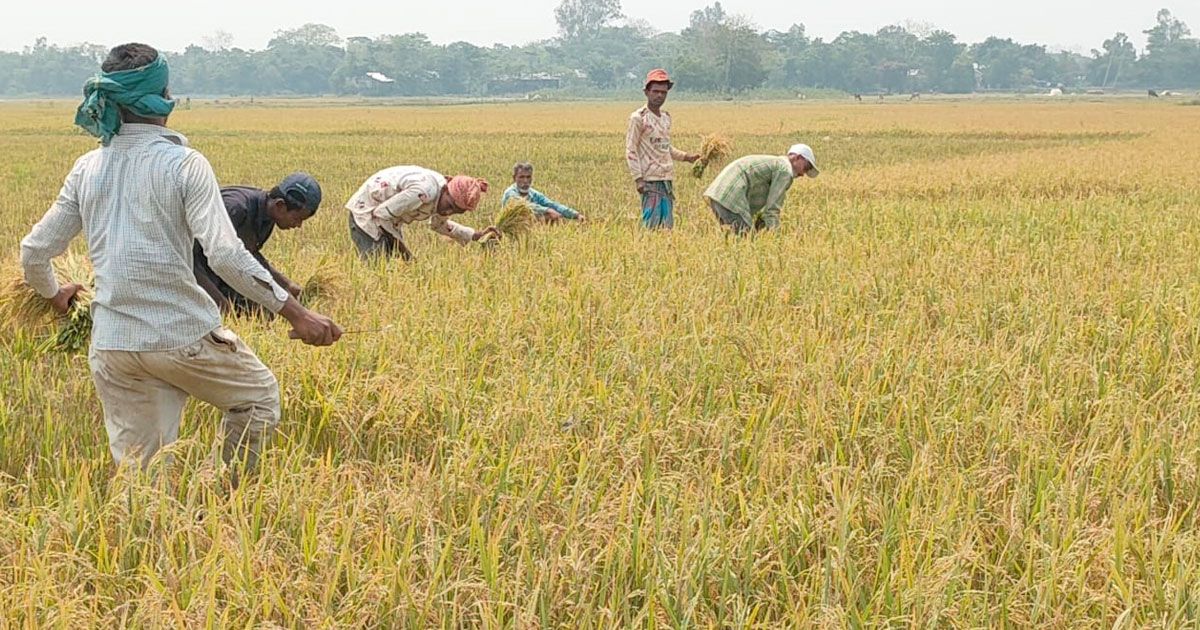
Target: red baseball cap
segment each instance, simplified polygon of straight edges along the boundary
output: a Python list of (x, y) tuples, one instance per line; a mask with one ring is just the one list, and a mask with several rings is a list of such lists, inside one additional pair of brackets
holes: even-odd
[(669, 89), (673, 87), (673, 83), (670, 79), (666, 69), (657, 68), (650, 71), (646, 76), (645, 85), (647, 89), (650, 83), (659, 82), (663, 82), (667, 83)]

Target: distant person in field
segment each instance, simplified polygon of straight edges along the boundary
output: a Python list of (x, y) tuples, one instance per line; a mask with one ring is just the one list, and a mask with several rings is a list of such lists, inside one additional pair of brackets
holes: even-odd
[(239, 292), (290, 321), (291, 336), (311, 345), (326, 346), (336, 342), (343, 332), (334, 322), (301, 306), (243, 246), (226, 212), (211, 164), (180, 135), (165, 126), (176, 102), (169, 99), (167, 62), (153, 47), (135, 43), (114, 47), (101, 66), (102, 73), (88, 80), (74, 122), (101, 141), (102, 146), (77, 159), (51, 208), (20, 244), (25, 281), (61, 313), (67, 312), (80, 285), (59, 286), (50, 263), (82, 230), (96, 275), (89, 365), (103, 410), (111, 454), (118, 464), (130, 462), (145, 466), (160, 448), (177, 440), (182, 411), (191, 395), (222, 409), (223, 460), (253, 468), (280, 415), (280, 393), (276, 377), (232, 331), (223, 327), (217, 305), (198, 285), (193, 274), (193, 244), (198, 241), (212, 269)]
[(739, 158), (725, 167), (703, 193), (720, 224), (730, 227), (734, 233), (740, 235), (764, 229), (777, 229), (780, 224), (780, 212), (787, 194), (795, 179), (805, 175), (814, 178), (819, 174), (812, 149), (806, 144), (795, 144), (784, 156), (754, 155)]
[(506, 206), (511, 200), (518, 198), (525, 199), (529, 204), (535, 216), (547, 223), (555, 223), (562, 219), (586, 221), (586, 217), (570, 207), (556, 202), (532, 187), (534, 168), (532, 164), (527, 162), (514, 164), (513, 173), (513, 184), (503, 192), (500, 207)]
[(673, 85), (665, 69), (655, 69), (647, 74), (644, 91), (648, 104), (634, 112), (629, 117), (626, 140), (626, 160), (641, 200), (643, 226), (652, 229), (672, 229), (674, 222), (674, 161), (694, 162), (700, 155), (686, 153), (672, 146), (670, 137), (671, 127), (671, 115), (662, 108)]
[[(275, 229), (288, 230), (298, 228), (315, 214), (321, 202), (322, 192), (316, 180), (306, 173), (298, 172), (288, 176), (269, 191), (243, 186), (223, 187), (220, 192), (223, 204), (236, 233), (247, 250), (270, 274), (274, 281), (295, 298), (299, 298), (302, 290), (300, 286), (270, 264), (261, 251)], [(193, 249), (195, 279), (224, 313), (266, 314), (260, 305), (240, 293), (213, 271), (201, 245), (198, 241)]]
[(362, 258), (367, 259), (380, 255), (391, 256), (399, 255), (406, 261), (413, 258), (404, 241), (402, 226), (427, 220), (433, 231), (465, 245), (491, 234), (500, 237), (499, 231), (493, 225), (481, 231), (450, 221), (449, 216), (475, 211), (489, 186), (485, 180), (465, 175), (458, 175), (448, 178), (433, 170), (410, 165), (390, 167), (372, 175), (347, 202), (351, 238)]

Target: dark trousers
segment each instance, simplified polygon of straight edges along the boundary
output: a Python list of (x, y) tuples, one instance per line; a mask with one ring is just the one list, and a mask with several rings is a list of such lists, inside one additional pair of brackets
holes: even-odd
[(359, 227), (354, 219), (353, 214), (349, 214), (349, 228), (351, 238), (362, 260), (368, 260), (378, 256), (392, 257), (399, 255), (406, 261), (412, 260), (412, 255), (402, 240), (396, 238), (386, 231), (381, 230), (380, 239), (374, 239)]
[(763, 230), (766, 226), (761, 219), (756, 220), (756, 224), (752, 227), (746, 221), (742, 216), (729, 210), (713, 199), (708, 199), (709, 205), (720, 224), (731, 226), (735, 234), (739, 235), (743, 235), (753, 231)]
[(251, 315), (270, 319), (274, 315), (261, 305), (239, 293), (211, 270), (196, 268), (197, 275), (204, 274), (215, 285), (217, 289), (229, 302), (234, 312), (239, 315)]

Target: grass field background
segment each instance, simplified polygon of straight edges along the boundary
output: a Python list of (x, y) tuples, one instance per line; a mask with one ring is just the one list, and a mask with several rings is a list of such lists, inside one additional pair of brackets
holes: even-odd
[[(319, 268), (341, 268), (342, 280), (316, 306), (347, 328), (394, 327), (317, 350), (287, 340), (285, 322), (229, 322), (279, 376), (284, 398), (282, 427), (258, 480), (227, 495), (214, 464), (215, 411), (189, 406), (174, 464), (145, 479), (114, 472), (85, 359), (37, 353), (34, 340), (6, 332), (0, 355), (0, 627), (784, 627), (906, 626), (1181, 627), (1199, 623), (1200, 585), (1200, 326), (1200, 107), (1129, 103), (677, 104), (674, 144), (692, 151), (706, 132), (726, 132), (739, 153), (780, 153), (795, 141), (813, 144), (823, 176), (795, 183), (778, 233), (744, 241), (725, 238), (698, 196), (706, 183), (680, 168), (676, 231), (646, 234), (637, 226), (638, 202), (622, 160), (625, 120), (636, 104), (572, 103), (407, 107), (214, 107), (201, 103), (171, 120), (210, 159), (222, 183), (271, 186), (291, 170), (309, 170), (325, 187), (324, 207), (301, 231), (276, 234), (264, 253), (299, 282)], [(365, 177), (386, 166), (410, 163), (489, 178), (494, 188), (468, 225), (487, 226), (518, 159), (536, 163), (536, 187), (587, 214), (591, 223), (536, 230), (529, 241), (486, 252), (441, 241), (420, 225), (408, 230), (416, 261), (361, 264), (352, 251), (342, 205)], [(52, 201), (75, 158), (95, 145), (71, 127), (71, 104), (0, 104), (0, 237), (10, 266), (20, 239)]]

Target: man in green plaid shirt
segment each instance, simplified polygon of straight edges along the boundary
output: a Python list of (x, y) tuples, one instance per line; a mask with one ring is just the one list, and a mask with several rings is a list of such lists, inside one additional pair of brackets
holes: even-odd
[(737, 235), (764, 229), (777, 229), (780, 224), (780, 211), (794, 179), (804, 175), (815, 177), (819, 174), (812, 149), (803, 143), (791, 147), (786, 156), (750, 155), (734, 161), (724, 168), (703, 194), (721, 224), (730, 226)]

